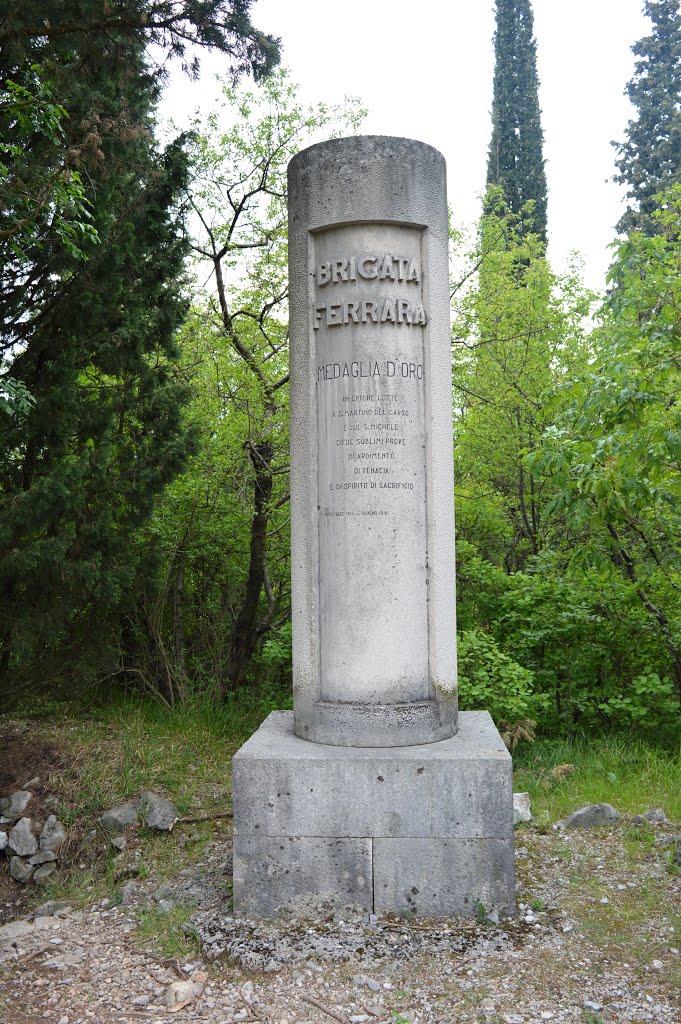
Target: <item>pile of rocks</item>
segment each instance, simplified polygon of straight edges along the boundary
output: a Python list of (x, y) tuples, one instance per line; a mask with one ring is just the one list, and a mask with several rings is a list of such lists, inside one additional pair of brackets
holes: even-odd
[(25, 883), (31, 880), (40, 881), (46, 879), (56, 870), (59, 858), (59, 851), (66, 838), (66, 833), (55, 815), (50, 815), (41, 827), (38, 821), (24, 814), (34, 795), (29, 789), (21, 789), (0, 800), (0, 849), (9, 860), (10, 876), (19, 882)]
[(151, 791), (143, 791), (137, 800), (124, 802), (109, 809), (99, 818), (99, 823), (106, 832), (114, 834), (111, 844), (120, 851), (125, 847), (125, 840), (121, 833), (138, 823), (138, 816), (147, 828), (158, 831), (171, 831), (178, 818), (177, 810), (170, 800)]

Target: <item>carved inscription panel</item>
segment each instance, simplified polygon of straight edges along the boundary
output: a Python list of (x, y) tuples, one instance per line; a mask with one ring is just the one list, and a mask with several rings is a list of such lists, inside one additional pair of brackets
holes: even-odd
[(316, 356), (320, 577), (321, 699), (389, 703), (428, 697), (427, 554), (425, 445), (426, 441), (425, 365), (428, 315), (420, 228), (383, 224), (359, 224), (330, 229), (314, 234), (311, 247), (312, 302), (310, 316)]

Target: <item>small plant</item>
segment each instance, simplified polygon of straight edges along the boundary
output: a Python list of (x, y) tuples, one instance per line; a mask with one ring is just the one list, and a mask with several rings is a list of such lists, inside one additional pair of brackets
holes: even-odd
[(598, 1012), (591, 1010), (583, 1010), (583, 1020), (584, 1024), (605, 1024), (604, 1019)]
[(176, 906), (166, 911), (156, 907), (144, 911), (140, 914), (137, 938), (146, 945), (152, 946), (154, 950), (168, 957), (189, 958), (200, 955), (200, 946), (197, 935), (187, 923), (192, 912), (191, 908)]
[(485, 925), (489, 924), (488, 913), (485, 906), (481, 900), (476, 900), (475, 905), (475, 911), (476, 921), (481, 925)]
[(411, 1024), (408, 1018), (404, 1016), (396, 1010), (392, 1010), (391, 1013), (393, 1024)]
[(530, 900), (530, 905), (531, 909), (536, 912), (540, 912), (546, 910), (546, 904), (544, 900), (540, 897), (536, 897)]

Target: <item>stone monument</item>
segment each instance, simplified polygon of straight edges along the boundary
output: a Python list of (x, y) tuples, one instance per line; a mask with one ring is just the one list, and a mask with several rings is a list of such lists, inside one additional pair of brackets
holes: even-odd
[(447, 214), (444, 159), (434, 148), (411, 140), (386, 137), (356, 137), (329, 141), (300, 152), (289, 164), (292, 582), (294, 711), (273, 713), (233, 759), (235, 912), (255, 917), (318, 911), (351, 904), (375, 913), (411, 911), (421, 916), (471, 915), (479, 904), (507, 915), (514, 907), (511, 759), (487, 712), (457, 713), (451, 385)]

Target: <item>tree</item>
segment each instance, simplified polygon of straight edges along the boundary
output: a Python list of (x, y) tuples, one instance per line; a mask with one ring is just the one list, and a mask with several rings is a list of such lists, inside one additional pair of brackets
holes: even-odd
[(584, 350), (581, 323), (592, 298), (580, 285), (576, 274), (558, 280), (547, 262), (542, 241), (528, 229), (528, 223), (511, 212), (497, 188), (490, 191), (489, 204), (495, 210), (483, 216), (472, 261), (477, 270), (474, 284), (455, 296), (454, 327), (454, 392), (458, 412), (455, 416), (458, 535), (477, 544), (491, 561), (503, 563), (509, 573), (522, 568), (551, 542), (554, 526), (544, 512), (549, 500), (545, 481), (528, 473), (523, 459), (536, 447), (549, 421), (545, 396), (580, 364)]
[[(21, 678), (36, 678), (52, 671), (49, 655), (85, 654), (102, 661), (121, 614), (138, 588), (142, 554), (134, 545), (135, 534), (150, 515), (157, 495), (182, 467), (194, 444), (182, 418), (189, 388), (177, 364), (176, 335), (186, 309), (182, 280), (187, 245), (182, 236), (180, 198), (187, 183), (188, 163), (182, 138), (159, 151), (153, 142), (153, 114), (160, 78), (151, 72), (144, 49), (149, 41), (163, 43), (171, 53), (181, 53), (187, 40), (224, 49), (235, 77), (248, 67), (260, 75), (278, 56), (274, 42), (258, 35), (247, 20), (249, 0), (201, 3), (129, 2), (103, 8), (100, 3), (48, 0), (36, 21), (34, 5), (17, 4), (0, 19), (0, 79), (11, 99), (2, 112), (4, 129), (20, 128), (21, 153), (10, 152), (2, 187), (10, 251), (3, 264), (0, 303), (0, 354), (9, 402), (23, 401), (23, 416), (5, 417), (0, 438), (0, 676), (7, 691)], [(91, 231), (78, 230), (86, 211)], [(33, 111), (22, 129), (24, 111)]]
[(572, 563), (613, 572), (627, 584), (630, 596), (644, 611), (655, 674), (675, 689), (677, 704), (681, 699), (681, 412), (678, 399), (681, 387), (681, 184), (664, 195), (660, 209), (653, 215), (653, 234), (635, 232), (618, 246), (611, 276), (613, 286), (595, 337), (594, 361), (588, 372), (567, 385), (562, 411), (529, 461), (529, 468), (552, 474), (556, 493), (554, 501), (580, 540), (573, 548)]
[(539, 84), (536, 65), (536, 42), (533, 36), (533, 18), (530, 0), (496, 0), (495, 63), (492, 112), (492, 133), (488, 155), (487, 184), (502, 186), (505, 200), (513, 214), (519, 217), (529, 200), (535, 203), (529, 229), (545, 242), (547, 229), (547, 187), (543, 154), (543, 134), (538, 94)]
[(121, 670), (142, 671), (146, 689), (164, 698), (181, 699), (189, 690), (186, 680), (196, 679), (204, 689), (223, 695), (250, 681), (251, 660), (268, 631), (284, 628), (289, 616), (290, 567), (288, 485), (287, 163), (300, 148), (330, 135), (354, 131), (363, 113), (357, 103), (339, 108), (303, 107), (286, 73), (276, 72), (255, 91), (223, 87), (222, 101), (213, 111), (193, 120), (190, 148), (193, 168), (186, 195), (193, 211), (191, 247), (194, 255), (195, 299), (182, 333), (183, 363), (191, 379), (194, 396), (188, 415), (201, 434), (201, 445), (184, 472), (168, 489), (145, 533), (144, 547), (163, 556), (142, 592), (133, 624), (136, 648), (121, 652)]
[(618, 232), (624, 234), (634, 229), (650, 233), (661, 228), (653, 217), (658, 193), (681, 180), (681, 13), (677, 0), (646, 0), (643, 9), (652, 22), (652, 33), (638, 41), (631, 49), (637, 57), (634, 74), (624, 90), (637, 111), (635, 119), (629, 121), (624, 142), (615, 144), (618, 154), (616, 162), (619, 173), (614, 180), (627, 186), (628, 207), (617, 226)]

